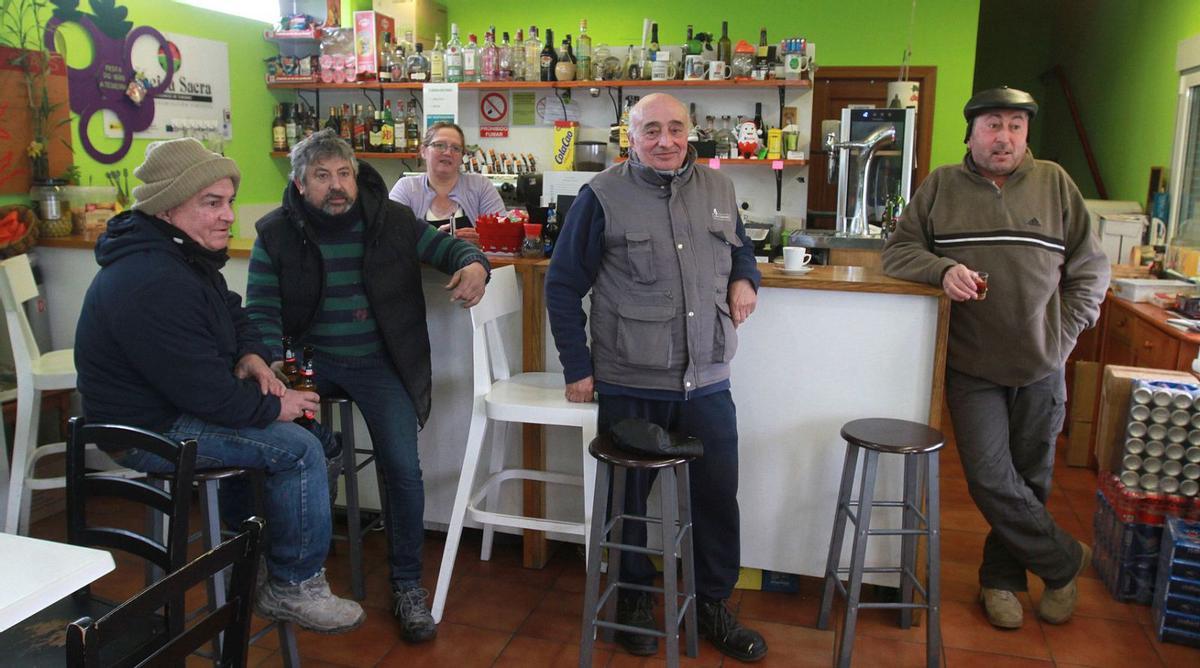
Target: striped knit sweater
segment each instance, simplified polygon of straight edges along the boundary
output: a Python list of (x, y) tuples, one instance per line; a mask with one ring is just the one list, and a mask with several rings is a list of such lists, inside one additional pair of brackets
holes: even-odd
[[(305, 338), (295, 345), (313, 345), (316, 350), (326, 354), (346, 357), (365, 356), (382, 351), (382, 339), (365, 292), (362, 270), (364, 224), (360, 214), (350, 217), (352, 224), (313, 225), (325, 272), (325, 288), (319, 309)], [(272, 354), (272, 361), (283, 360), (279, 277), (273, 271), (270, 257), (260, 242), (256, 241), (251, 254), (245, 306)], [(483, 257), (477, 248), (440, 233), (432, 226), (418, 221), (421, 231), (417, 244), (417, 254), (422, 262), (449, 274)]]
[(1036, 160), (1029, 152), (1001, 188), (975, 171), (969, 153), (961, 164), (939, 167), (921, 185), (904, 212), (895, 234), (889, 238), (882, 255), (884, 271), (891, 276), (941, 286), (943, 274), (955, 264), (990, 273), (987, 300), (954, 303), (951, 316), (948, 357), (949, 368), (1011, 388), (1027, 385), (1062, 367), (1082, 331), (1095, 324), (1111, 271), (1079, 191), (1065, 171), (1055, 163)]

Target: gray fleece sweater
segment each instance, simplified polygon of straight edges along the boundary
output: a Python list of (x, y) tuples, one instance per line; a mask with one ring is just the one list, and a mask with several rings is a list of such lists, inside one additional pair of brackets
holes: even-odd
[(955, 264), (990, 273), (987, 299), (953, 304), (949, 334), (948, 367), (1010, 388), (1027, 385), (1062, 367), (1082, 330), (1094, 325), (1109, 281), (1110, 269), (1078, 189), (1063, 169), (1053, 162), (1035, 160), (1029, 151), (1001, 188), (976, 172), (969, 153), (961, 164), (939, 167), (924, 181), (905, 210), (896, 231), (885, 246), (882, 257), (884, 271), (891, 276), (940, 286), (945, 272)]

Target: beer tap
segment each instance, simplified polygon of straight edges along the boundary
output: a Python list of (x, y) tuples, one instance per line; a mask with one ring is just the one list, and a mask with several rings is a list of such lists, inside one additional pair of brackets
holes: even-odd
[(867, 200), (870, 169), (878, 147), (886, 141), (895, 141), (896, 129), (894, 125), (888, 125), (879, 128), (863, 139), (839, 142), (833, 132), (827, 133), (825, 137), (825, 147), (829, 160), (828, 181), (833, 183), (833, 175), (837, 169), (837, 153), (841, 150), (857, 150), (860, 156), (859, 189), (853, 218), (848, 230), (844, 220), (837, 220), (837, 234), (848, 234), (854, 236), (864, 236), (868, 234)]

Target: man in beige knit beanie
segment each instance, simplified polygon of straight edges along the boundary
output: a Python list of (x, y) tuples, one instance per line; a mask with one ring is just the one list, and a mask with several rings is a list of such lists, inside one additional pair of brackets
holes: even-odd
[[(157, 432), (175, 441), (194, 439), (198, 444), (197, 468), (236, 467), (265, 472), (265, 512), (270, 539), (265, 553), (269, 578), (257, 591), (256, 608), (263, 616), (327, 634), (355, 629), (366, 618), (360, 604), (332, 595), (322, 569), (330, 543), (331, 513), (324, 447), (318, 437), (292, 420), (319, 407), (319, 395), (285, 388), (266, 364), (270, 351), (220, 272), (226, 260), (230, 228), (234, 220), (232, 205), (241, 176), (235, 163), (190, 138), (153, 143), (147, 149), (145, 162), (133, 172), (144, 183), (134, 188), (135, 206), (111, 220), (94, 251), (101, 268), (86, 294), (77, 328), (75, 355), (84, 412), (88, 421), (131, 425)], [(235, 527), (250, 513), (247, 481), (221, 482), (221, 518)], [(112, 453), (125, 467), (150, 472), (170, 472), (169, 463), (141, 450)]]

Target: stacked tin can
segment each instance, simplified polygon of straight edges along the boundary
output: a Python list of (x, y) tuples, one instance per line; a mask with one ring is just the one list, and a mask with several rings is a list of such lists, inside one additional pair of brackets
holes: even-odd
[(1160, 381), (1136, 380), (1132, 389), (1124, 446), (1120, 479), (1125, 486), (1163, 494), (1196, 497), (1200, 494), (1200, 386)]

